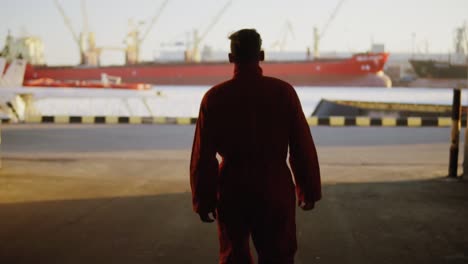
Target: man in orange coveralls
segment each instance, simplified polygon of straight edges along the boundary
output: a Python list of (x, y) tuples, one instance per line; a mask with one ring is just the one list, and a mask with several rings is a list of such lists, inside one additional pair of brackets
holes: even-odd
[[(190, 168), (193, 208), (203, 222), (212, 222), (217, 219), (220, 247), (220, 263), (249, 264), (253, 262), (249, 247), (249, 237), (251, 236), (258, 254), (258, 263), (274, 263), (289, 264), (294, 262), (294, 256), (297, 248), (295, 218), (296, 193), (298, 204), (303, 210), (311, 210), (321, 197), (320, 173), (316, 149), (297, 94), (291, 85), (278, 79), (264, 76), (258, 62), (264, 59), (260, 36), (254, 29), (244, 29), (230, 35), (231, 45), (230, 62), (235, 64), (233, 78), (210, 89), (202, 100), (194, 138)], [(290, 164), (294, 177), (294, 182), (286, 162), (289, 145)], [(218, 165), (217, 153), (222, 158), (221, 166)]]

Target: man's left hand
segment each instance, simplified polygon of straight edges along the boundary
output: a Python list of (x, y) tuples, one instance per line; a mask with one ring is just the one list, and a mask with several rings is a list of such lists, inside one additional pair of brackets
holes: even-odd
[[(213, 211), (205, 212), (200, 212), (198, 213), (202, 222), (209, 223), (210, 223), (214, 222), (217, 217), (216, 210), (211, 210)], [(210, 214), (212, 214), (212, 217), (210, 217)]]

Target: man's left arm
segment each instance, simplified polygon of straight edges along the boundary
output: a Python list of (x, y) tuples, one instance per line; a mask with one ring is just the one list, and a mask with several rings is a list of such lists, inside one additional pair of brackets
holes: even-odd
[(290, 154), (289, 159), (295, 180), (298, 203), (301, 208), (305, 210), (313, 210), (315, 202), (321, 199), (321, 185), (320, 168), (316, 148), (311, 133), (310, 128), (305, 117), (300, 101), (295, 91), (291, 86), (291, 109), (289, 146)]
[(210, 222), (214, 221), (208, 216), (211, 212), (215, 218), (216, 217), (215, 212), (217, 201), (217, 189), (218, 167), (219, 165), (216, 156), (216, 151), (214, 143), (212, 127), (211, 126), (207, 109), (207, 101), (205, 96), (201, 104), (199, 115), (196, 126), (192, 151), (190, 167), (190, 178), (192, 193), (192, 201), (194, 211), (199, 214), (202, 221), (205, 222)]

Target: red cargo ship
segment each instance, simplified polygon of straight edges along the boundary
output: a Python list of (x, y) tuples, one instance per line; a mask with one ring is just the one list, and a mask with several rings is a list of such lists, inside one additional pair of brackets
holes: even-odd
[[(225, 62), (201, 63), (143, 63), (132, 65), (92, 67), (68, 66), (57, 67), (29, 65), (26, 70), (25, 81), (41, 78), (50, 78), (56, 80), (69, 81), (76, 80), (85, 81), (100, 80), (102, 74), (121, 77), (123, 82), (140, 83), (148, 83), (156, 85), (213, 85), (232, 77), (233, 65)], [(281, 78), (296, 86), (371, 86), (386, 87), (390, 85), (388, 79), (382, 71), (388, 57), (388, 53), (361, 53), (348, 58), (323, 58), (306, 61), (275, 61), (263, 62), (261, 66), (265, 75)]]
[[(39, 39), (33, 38), (16, 41), (8, 34), (6, 44), (1, 54), (12, 57), (20, 55), (32, 64), (27, 67), (25, 77), (26, 82), (37, 79), (51, 79), (59, 81), (93, 81), (100, 80), (103, 74), (120, 78), (125, 83), (147, 83), (155, 85), (213, 85), (233, 77), (233, 65), (226, 62), (201, 62), (200, 49), (203, 40), (231, 4), (232, 0), (227, 1), (220, 11), (216, 14), (207, 28), (200, 34), (194, 29), (193, 40), (185, 43), (186, 47), (184, 54), (185, 62), (175, 63), (141, 63), (139, 56), (141, 45), (169, 1), (165, 0), (158, 9), (145, 32), (141, 35), (138, 27), (133, 25), (125, 38), (126, 47), (101, 47), (96, 44), (94, 32), (88, 31), (86, 22), (80, 35), (75, 33), (63, 8), (58, 1), (54, 1), (56, 5), (80, 50), (80, 66), (53, 67), (49, 66), (36, 66), (45, 64), (43, 56), (43, 46)], [(329, 26), (344, 1), (340, 0), (322, 29), (314, 28), (314, 60), (294, 61), (268, 61), (261, 64), (265, 75), (283, 79), (297, 86), (362, 86), (389, 87), (391, 83), (389, 78), (382, 71), (388, 57), (388, 53), (366, 53), (356, 54), (347, 58), (318, 58), (319, 44)], [(95, 66), (100, 64), (100, 54), (104, 49), (122, 50), (125, 54), (125, 65), (115, 66)], [(284, 46), (288, 32), (292, 32), (292, 25), (287, 21), (285, 30), (286, 34), (280, 45)], [(83, 14), (86, 13), (83, 5)], [(307, 56), (311, 55), (308, 49)], [(84, 17), (85, 23), (88, 18)]]

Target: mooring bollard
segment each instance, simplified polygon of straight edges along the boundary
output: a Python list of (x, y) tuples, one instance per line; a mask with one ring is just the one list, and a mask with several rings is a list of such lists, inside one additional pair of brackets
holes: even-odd
[[(464, 179), (468, 179), (468, 110), (466, 107), (465, 110), (465, 114), (464, 112), (466, 119), (466, 124), (464, 136), (464, 154), (463, 169), (462, 176)], [(459, 86), (461, 88), (468, 88), (468, 66), (467, 68), (467, 79), (465, 83), (460, 83)], [(467, 57), (467, 64), (468, 62), (468, 55)]]
[(461, 118), (460, 120), (461, 112), (461, 89), (454, 89), (453, 95), (452, 114), (452, 121), (451, 140), (450, 153), (449, 166), (449, 170), (448, 177), (456, 178), (457, 176), (458, 165), (459, 143), (459, 136), (461, 124)]
[(466, 179), (468, 178), (468, 113), (466, 110), (465, 112), (466, 120), (466, 124), (464, 136), (464, 155), (463, 168), (462, 177)]

